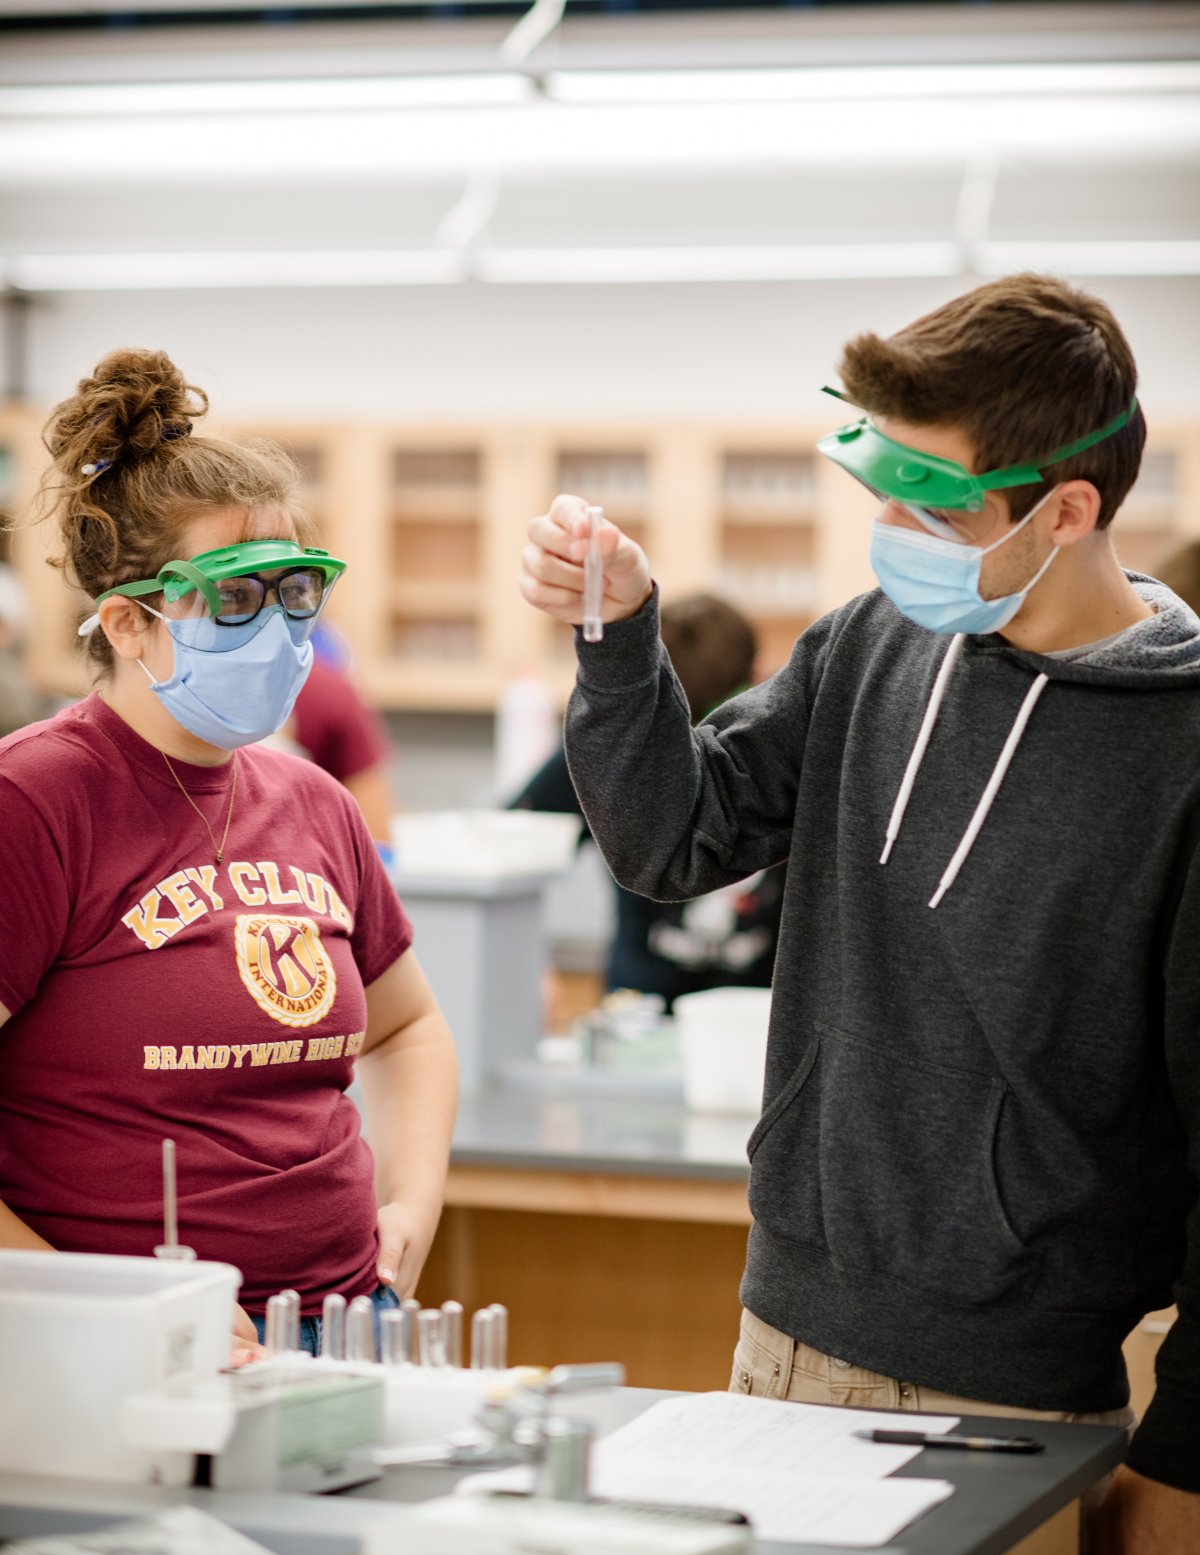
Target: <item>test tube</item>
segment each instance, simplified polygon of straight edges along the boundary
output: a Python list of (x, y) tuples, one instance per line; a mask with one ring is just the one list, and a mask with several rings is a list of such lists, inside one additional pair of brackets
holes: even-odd
[(441, 1367), (445, 1365), (445, 1347), (442, 1326), (442, 1312), (436, 1308), (419, 1311), (418, 1318), (418, 1338), (419, 1364), (423, 1367)]
[(290, 1314), (287, 1298), (281, 1293), (269, 1297), (266, 1306), (266, 1316), (264, 1340), (265, 1348), (277, 1354), (282, 1353), (287, 1347), (287, 1332)]
[(346, 1302), (344, 1297), (337, 1293), (331, 1293), (324, 1298), (322, 1320), (321, 1357), (340, 1362), (346, 1358)]
[(285, 1304), (286, 1317), (283, 1338), (283, 1348), (290, 1352), (300, 1351), (300, 1297), (297, 1291), (290, 1288), (278, 1293)]
[(374, 1328), (374, 1307), (370, 1297), (364, 1295), (353, 1298), (349, 1306), (347, 1317), (346, 1356), (349, 1361), (374, 1362), (377, 1358)]
[(485, 1370), (491, 1368), (491, 1332), (495, 1322), (495, 1315), (491, 1309), (479, 1309), (474, 1312), (471, 1327), (471, 1370)]
[(416, 1364), (418, 1360), (418, 1317), (422, 1307), (418, 1299), (410, 1297), (401, 1301), (402, 1329), (406, 1360), (411, 1364)]
[(587, 552), (584, 563), (583, 618), (583, 636), (585, 641), (594, 643), (603, 640), (604, 563), (599, 551), (599, 532), (603, 517), (603, 509), (597, 506), (587, 506), (585, 510), (589, 523)]
[(456, 1368), (461, 1368), (463, 1363), (463, 1305), (455, 1300), (448, 1300), (442, 1303), (442, 1332), (445, 1355), (445, 1365)]
[(503, 1370), (507, 1368), (508, 1326), (508, 1310), (503, 1304), (493, 1303), (488, 1309), (493, 1315), (493, 1324), (491, 1334), (491, 1365), (498, 1370)]
[(380, 1343), (381, 1361), (385, 1366), (396, 1367), (403, 1366), (407, 1360), (404, 1329), (404, 1313), (398, 1309), (386, 1309), (380, 1312)]

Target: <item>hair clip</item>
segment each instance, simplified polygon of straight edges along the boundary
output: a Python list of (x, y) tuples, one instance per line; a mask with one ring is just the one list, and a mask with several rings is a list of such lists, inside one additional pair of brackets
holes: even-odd
[(184, 424), (166, 428), (161, 435), (160, 441), (171, 441), (191, 433), (193, 429), (193, 423), (189, 421)]
[(81, 473), (85, 476), (98, 476), (113, 466), (113, 461), (109, 459), (99, 459), (95, 461), (87, 463), (81, 466)]

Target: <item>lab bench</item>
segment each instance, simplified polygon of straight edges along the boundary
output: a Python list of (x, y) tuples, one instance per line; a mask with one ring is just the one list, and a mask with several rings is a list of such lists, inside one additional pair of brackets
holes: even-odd
[(471, 1308), (497, 1301), (510, 1308), (510, 1358), (517, 1363), (617, 1360), (635, 1386), (693, 1390), (727, 1387), (740, 1314), (738, 1295), (748, 1228), (746, 1143), (754, 1118), (693, 1114), (677, 1101), (618, 1094), (531, 1093), (497, 1089), (461, 1099), (442, 1220), (418, 1293), (428, 1305), (453, 1297)]
[[(1125, 1435), (1114, 1428), (1038, 1423), (1037, 1433), (1046, 1450), (1026, 1457), (992, 1453), (922, 1452), (899, 1475), (948, 1479), (956, 1486), (954, 1494), (920, 1518), (880, 1551), (887, 1555), (1073, 1555), (1077, 1544), (1074, 1499), (1121, 1460)], [(80, 1532), (187, 1500), (281, 1555), (355, 1555), (365, 1530), (387, 1510), (388, 1503), (421, 1501), (448, 1492), (458, 1476), (452, 1469), (390, 1469), (381, 1481), (339, 1494), (322, 1497), (198, 1489), (181, 1491), (148, 1486), (122, 1486), (0, 1473), (0, 1539)], [(612, 1428), (632, 1418), (664, 1395), (651, 1390), (623, 1389), (601, 1402), (601, 1428)], [(809, 1555), (839, 1555), (831, 1546), (754, 1542), (755, 1555), (780, 1555), (801, 1548)], [(982, 1416), (964, 1418), (963, 1429), (981, 1433), (1010, 1432), (1013, 1421)]]

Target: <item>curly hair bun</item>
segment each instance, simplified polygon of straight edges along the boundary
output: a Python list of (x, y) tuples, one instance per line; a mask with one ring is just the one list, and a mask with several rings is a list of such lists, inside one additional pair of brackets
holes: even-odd
[(98, 365), (91, 376), (80, 381), (76, 393), (58, 406), (46, 428), (46, 444), (60, 471), (66, 478), (84, 474), (96, 479), (110, 469), (154, 456), (164, 444), (190, 433), (193, 421), (208, 409), (207, 395), (187, 382), (170, 358), (162, 351), (127, 349), (111, 352)]

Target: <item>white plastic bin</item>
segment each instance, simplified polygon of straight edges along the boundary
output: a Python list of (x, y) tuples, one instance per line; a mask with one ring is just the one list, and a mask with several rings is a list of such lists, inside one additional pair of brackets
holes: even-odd
[(462, 810), (419, 812), (392, 816), (391, 833), (397, 874), (429, 876), (464, 876), (489, 879), (530, 875), (557, 875), (572, 863), (582, 824), (579, 816), (527, 811)]
[(153, 1476), (154, 1455), (125, 1446), (116, 1431), (118, 1403), (125, 1394), (212, 1377), (229, 1360), (233, 1305), (240, 1282), (240, 1272), (228, 1264), (49, 1252), (0, 1251), (0, 1469), (135, 1483)]
[(761, 1108), (771, 993), (771, 989), (728, 987), (679, 996), (674, 1003), (674, 1019), (679, 1034), (685, 1104), (702, 1112), (757, 1114)]

